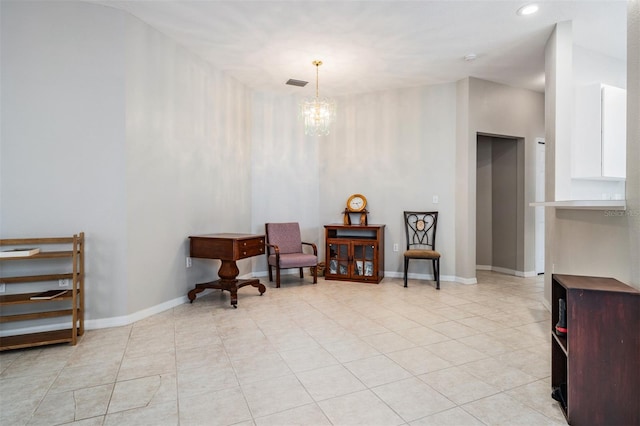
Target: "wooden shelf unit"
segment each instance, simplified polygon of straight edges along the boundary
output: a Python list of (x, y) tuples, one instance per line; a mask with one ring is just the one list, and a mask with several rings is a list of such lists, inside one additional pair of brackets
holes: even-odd
[[(551, 357), (552, 362), (551, 379), (552, 390), (562, 388), (566, 405), (559, 403), (568, 423), (572, 425), (640, 425), (640, 411), (638, 403), (640, 392), (640, 291), (611, 278), (553, 274), (552, 279)], [(567, 336), (560, 337), (553, 331), (559, 319), (559, 299), (564, 299), (566, 304), (566, 314)]]
[(368, 283), (378, 283), (384, 278), (384, 235), (385, 225), (353, 225), (334, 224), (325, 226), (325, 279), (363, 282)]
[[(82, 232), (71, 237), (0, 239), (0, 251), (10, 247), (38, 247), (41, 251), (31, 256), (17, 257), (1, 257), (0, 262), (30, 262), (45, 259), (66, 261), (71, 272), (32, 275), (0, 276), (0, 283), (5, 285), (5, 294), (0, 295), (0, 323), (20, 321), (36, 320), (59, 317), (70, 317), (68, 328), (56, 330), (0, 337), (0, 351), (61, 343), (70, 343), (75, 346), (78, 337), (84, 333), (84, 233)], [(24, 284), (41, 282), (54, 282), (57, 289), (59, 280), (69, 279), (71, 286), (64, 294), (48, 300), (33, 300), (29, 299), (42, 291), (22, 292), (10, 292), (11, 284)], [(34, 307), (33, 312), (7, 313), (5, 306), (28, 305)], [(68, 246), (69, 250), (54, 250), (46, 251), (45, 246)], [(43, 306), (49, 310), (42, 310)]]

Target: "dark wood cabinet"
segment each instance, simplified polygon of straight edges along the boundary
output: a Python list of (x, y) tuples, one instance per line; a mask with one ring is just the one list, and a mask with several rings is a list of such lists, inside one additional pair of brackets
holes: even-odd
[(346, 225), (334, 224), (325, 226), (325, 256), (326, 260), (325, 271), (325, 279), (334, 280), (356, 281), (370, 283), (378, 283), (384, 278), (384, 235), (385, 225)]
[[(606, 278), (553, 274), (552, 279), (552, 319), (551, 324), (552, 336), (551, 349), (552, 361), (551, 382), (553, 394), (562, 394), (560, 405), (568, 423), (572, 425), (640, 425), (640, 291), (611, 278)], [(559, 299), (564, 299), (566, 306), (566, 336), (558, 336), (554, 329), (560, 319)]]

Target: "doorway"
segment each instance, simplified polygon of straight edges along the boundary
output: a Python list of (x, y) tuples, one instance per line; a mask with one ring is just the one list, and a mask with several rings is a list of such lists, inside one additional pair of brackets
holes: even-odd
[(478, 134), (477, 139), (476, 219), (476, 267), (480, 270), (490, 270), (517, 276), (524, 276), (524, 138)]

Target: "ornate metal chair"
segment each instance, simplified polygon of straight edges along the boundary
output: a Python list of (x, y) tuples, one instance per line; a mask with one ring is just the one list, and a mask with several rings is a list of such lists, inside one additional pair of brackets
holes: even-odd
[(435, 250), (435, 246), (436, 230), (437, 226), (438, 212), (426, 212), (404, 211), (404, 216), (406, 236), (406, 250), (404, 253), (404, 287), (407, 287), (407, 277), (409, 260), (431, 260), (433, 265), (434, 278), (436, 282), (436, 289), (440, 290), (440, 260), (441, 254)]
[[(296, 222), (291, 223), (265, 223), (266, 235), (267, 257), (269, 277), (269, 282), (273, 281), (272, 267), (276, 268), (276, 287), (280, 288), (280, 273), (281, 269), (299, 268), (300, 278), (304, 278), (303, 267), (310, 267), (313, 274), (313, 284), (317, 283), (317, 267), (318, 261), (317, 252), (317, 248), (315, 244), (301, 241), (300, 225)], [(309, 246), (313, 249), (313, 254), (303, 253), (303, 245)]]

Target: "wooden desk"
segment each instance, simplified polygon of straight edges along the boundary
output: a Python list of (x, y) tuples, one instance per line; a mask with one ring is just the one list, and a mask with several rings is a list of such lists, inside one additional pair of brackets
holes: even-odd
[(230, 291), (232, 307), (237, 308), (237, 292), (239, 288), (249, 285), (258, 288), (261, 296), (267, 289), (258, 279), (238, 280), (239, 269), (236, 264), (236, 260), (247, 258), (265, 253), (265, 239), (264, 235), (229, 233), (219, 233), (195, 236), (190, 236), (190, 256), (194, 258), (221, 259), (222, 263), (218, 272), (220, 279), (209, 282), (196, 284), (195, 288), (187, 293), (191, 304), (196, 297), (196, 294), (208, 288)]

